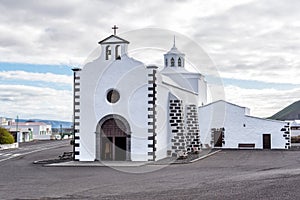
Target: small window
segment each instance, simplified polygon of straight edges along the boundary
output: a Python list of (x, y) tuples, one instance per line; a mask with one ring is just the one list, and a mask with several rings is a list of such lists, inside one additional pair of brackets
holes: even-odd
[(165, 66), (168, 66), (168, 59), (166, 57), (165, 62)]
[(174, 58), (171, 58), (171, 67), (175, 67), (173, 66), (175, 65)]
[(111, 56), (111, 48), (108, 44), (108, 46), (106, 46), (106, 60), (110, 60)]
[(109, 90), (107, 94), (107, 98), (108, 102), (113, 103), (115, 103), (120, 99), (120, 95), (118, 91), (113, 89), (112, 89), (110, 90)]
[(121, 58), (120, 54), (121, 50), (120, 51), (121, 47), (122, 46), (118, 45), (115, 47), (115, 59), (117, 60), (121, 60)]
[(181, 59), (179, 57), (178, 62), (178, 66), (181, 67)]

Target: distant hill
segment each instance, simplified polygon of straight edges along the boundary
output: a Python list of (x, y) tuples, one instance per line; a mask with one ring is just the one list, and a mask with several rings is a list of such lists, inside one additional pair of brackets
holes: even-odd
[(280, 111), (273, 115), (274, 116), (269, 117), (269, 119), (282, 120), (291, 120), (300, 119), (300, 101), (297, 101), (293, 103)]
[(60, 125), (62, 125), (62, 128), (71, 128), (72, 124), (72, 122), (62, 121), (53, 120), (49, 120), (33, 119), (19, 119), (19, 122), (33, 121), (34, 122), (43, 122), (47, 124), (51, 124), (52, 128), (60, 128)]

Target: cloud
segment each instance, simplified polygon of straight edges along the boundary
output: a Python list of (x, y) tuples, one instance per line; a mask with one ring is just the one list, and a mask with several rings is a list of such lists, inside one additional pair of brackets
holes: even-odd
[(294, 62), (290, 62), (282, 58), (277, 57), (273, 57), (273, 59), (265, 60), (267, 61), (258, 62), (255, 64), (239, 64), (232, 66), (228, 65), (227, 67), (232, 69), (225, 69), (225, 67), (218, 67), (220, 73), (222, 78), (229, 78), (243, 80), (254, 80), (262, 82), (273, 83), (280, 83), (295, 84), (300, 84), (300, 78), (299, 80), (300, 73), (297, 67), (298, 65), (300, 68), (300, 62), (296, 61)]
[[(219, 12), (223, 12), (237, 5), (244, 4), (247, 0), (237, 2), (232, 0), (224, 2), (220, 5), (219, 1), (201, 2), (196, 0), (187, 2), (173, 1), (159, 2), (159, 7), (157, 1), (136, 1), (129, 3), (120, 0), (108, 1), (54, 1), (46, 2), (11, 0), (11, 1), (0, 1), (0, 19), (2, 27), (1, 35), (3, 43), (7, 46), (1, 53), (3, 61), (12, 61), (42, 63), (67, 63), (71, 60), (81, 64), (91, 50), (97, 47), (97, 42), (107, 35), (112, 33), (110, 27), (114, 24), (120, 25), (120, 32), (147, 27), (160, 27), (180, 32), (185, 34), (190, 32), (190, 30), (195, 30), (193, 24), (189, 23), (196, 17), (213, 15)], [(147, 3), (147, 7), (143, 6)], [(168, 10), (174, 12), (166, 12)]]
[[(277, 75), (282, 76), (278, 81), (285, 82), (291, 80), (286, 72), (288, 71), (296, 77), (300, 75), (299, 69), (300, 37), (300, 27), (299, 22), (300, 14), (297, 9), (300, 5), (298, 0), (277, 1), (263, 0), (259, 1), (249, 0), (240, 1), (230, 0), (225, 2), (220, 0), (204, 1), (172, 1), (160, 2), (158, 7), (157, 1), (136, 1), (129, 3), (120, 0), (108, 1), (56, 1), (44, 2), (11, 0), (11, 1), (0, 1), (0, 29), (1, 33), (0, 40), (0, 52), (2, 56), (2, 61), (14, 62), (63, 64), (70, 63), (82, 64), (92, 51), (98, 46), (97, 42), (112, 33), (110, 27), (115, 24), (120, 26), (119, 33), (141, 28), (150, 27), (162, 28), (176, 31), (193, 39), (204, 48), (216, 64), (225, 77), (239, 77), (243, 79), (245, 74), (252, 80), (261, 80), (268, 76), (268, 79), (276, 80)], [(154, 43), (153, 38), (147, 38)], [(169, 49), (169, 44), (164, 46)], [(132, 43), (137, 42), (133, 38)], [(152, 57), (150, 53), (146, 57)]]
[(299, 23), (300, 14), (296, 8), (300, 6), (300, 2), (295, 0), (283, 1), (275, 1), (264, 0), (260, 1), (255, 1), (233, 7), (225, 12), (203, 18), (194, 19), (194, 25), (201, 24), (200, 29), (194, 36), (205, 48), (218, 67), (219, 70), (223, 77), (250, 80), (286, 83), (299, 83), (298, 78), (300, 74), (299, 68), (300, 64), (299, 58), (300, 48), (300, 21)]
[(43, 88), (30, 86), (18, 85), (0, 85), (0, 94), (1, 114), (2, 116), (15, 118), (17, 114), (21, 118), (30, 118), (53, 119), (71, 121), (72, 119), (72, 91), (62, 90), (57, 90), (49, 88)]
[(0, 79), (8, 79), (21, 80), (36, 81), (40, 81), (54, 83), (60, 83), (65, 84), (72, 85), (72, 76), (62, 75), (55, 74), (49, 73), (34, 73), (22, 71), (0, 71)]
[[(166, 1), (133, 1), (129, 2), (120, 0), (102, 1), (67, 0), (63, 1), (3, 0), (0, 4), (0, 46), (1, 62), (10, 62), (52, 64), (64, 64), (73, 63), (77, 65), (82, 64), (94, 49), (98, 47), (97, 42), (111, 34), (111, 26), (115, 24), (119, 26), (118, 34), (124, 33), (132, 30), (150, 27), (172, 30), (190, 38), (202, 47), (211, 59), (216, 65), (222, 77), (230, 79), (276, 83), (300, 84), (300, 63), (299, 59), (300, 49), (300, 13), (298, 9), (300, 5), (300, 1), (296, 0), (245, 0), (241, 1), (231, 0), (224, 1), (220, 0), (202, 1), (197, 0), (185, 1), (170, 0)], [(275, 104), (280, 105), (299, 99), (293, 92), (298, 92), (291, 88), (281, 92), (274, 86), (274, 92), (270, 89), (247, 89), (237, 86), (227, 87), (228, 98), (234, 102), (246, 103), (251, 108), (254, 104), (252, 111), (260, 116), (273, 114), (274, 109), (262, 105), (266, 104), (278, 108)], [(162, 56), (152, 56), (155, 52), (148, 50), (149, 54), (141, 54), (140, 59), (150, 63), (163, 64)], [(149, 32), (146, 40), (153, 44), (159, 42), (164, 45), (163, 49), (169, 49), (171, 44), (169, 40), (159, 40)], [(52, 82), (64, 81), (57, 76), (37, 74), (26, 74), (40, 80), (51, 76)], [(206, 75), (211, 64), (207, 59), (199, 61), (202, 72)], [(190, 59), (195, 46), (189, 46), (185, 44), (183, 49), (189, 49), (184, 52)], [(19, 74), (2, 75), (27, 81)], [(139, 39), (131, 37), (129, 49), (136, 43), (140, 43)], [(1, 99), (10, 102), (14, 96), (8, 96)], [(235, 90), (241, 92), (243, 98), (234, 93)], [(182, 37), (178, 36), (178, 45)], [(154, 57), (154, 61), (146, 59)], [(261, 109), (255, 107), (261, 105)]]
[(290, 89), (284, 90), (270, 89), (247, 89), (236, 86), (229, 85), (224, 87), (227, 102), (228, 101), (234, 103), (238, 105), (247, 107), (251, 109), (250, 112), (251, 115), (261, 117), (269, 117), (276, 113), (287, 106), (300, 99), (300, 88)]

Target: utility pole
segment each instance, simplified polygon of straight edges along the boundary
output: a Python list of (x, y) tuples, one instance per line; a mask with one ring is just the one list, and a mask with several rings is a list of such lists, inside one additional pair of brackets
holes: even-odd
[(16, 125), (16, 131), (18, 135), (18, 126), (19, 116), (17, 114)]
[(60, 124), (60, 130), (61, 140), (63, 139), (62, 136), (63, 138), (62, 125), (63, 124)]
[[(21, 141), (22, 140), (23, 140), (21, 135), (18, 130), (18, 125), (19, 117), (17, 114), (16, 125), (16, 136), (17, 140), (18, 140), (19, 137)], [(17, 142), (18, 142), (18, 141), (17, 141)]]

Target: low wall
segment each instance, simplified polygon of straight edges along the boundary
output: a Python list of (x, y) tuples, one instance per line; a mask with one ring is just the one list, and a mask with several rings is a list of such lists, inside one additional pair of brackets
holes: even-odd
[(35, 140), (50, 140), (51, 139), (51, 135), (34, 135), (33, 138)]
[(0, 150), (11, 149), (20, 147), (19, 146), (19, 144), (18, 143), (15, 143), (11, 144), (0, 144)]

